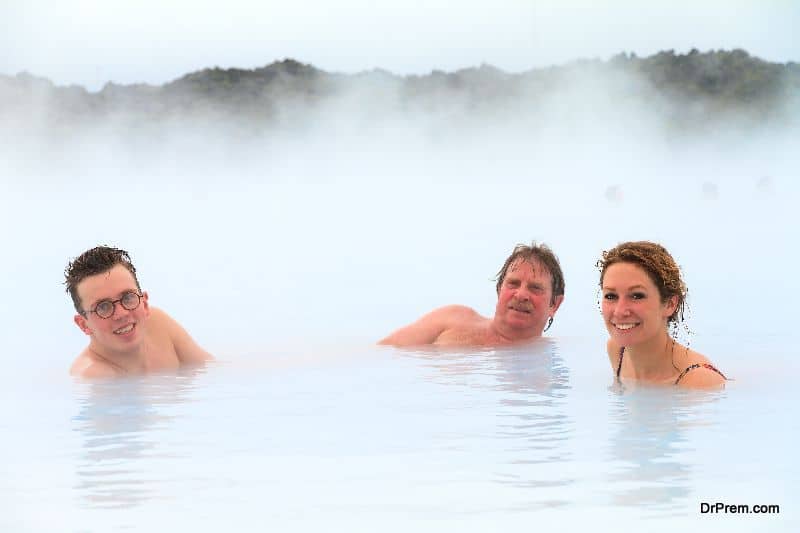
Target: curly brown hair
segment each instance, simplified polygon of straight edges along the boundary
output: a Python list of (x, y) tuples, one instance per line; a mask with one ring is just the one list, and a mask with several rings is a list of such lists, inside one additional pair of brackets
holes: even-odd
[(602, 286), (605, 273), (609, 266), (622, 262), (634, 264), (642, 268), (657, 287), (662, 303), (675, 296), (678, 304), (675, 310), (668, 319), (668, 323), (674, 325), (684, 320), (686, 297), (688, 290), (682, 278), (679, 266), (669, 252), (661, 245), (647, 241), (633, 241), (622, 243), (613, 248), (602, 253), (602, 258), (595, 263), (600, 272), (600, 288)]
[(117, 265), (122, 265), (132, 274), (138, 290), (141, 291), (135, 268), (127, 251), (118, 248), (101, 245), (84, 252), (68, 264), (65, 270), (65, 282), (66, 290), (70, 295), (77, 312), (85, 316), (85, 312), (77, 292), (77, 285), (87, 277), (107, 272)]
[(551, 305), (555, 304), (556, 297), (564, 295), (565, 289), (565, 282), (558, 258), (549, 247), (543, 244), (538, 244), (534, 241), (530, 245), (520, 244), (516, 245), (511, 254), (505, 261), (502, 267), (497, 274), (496, 290), (498, 294), (508, 270), (511, 265), (518, 259), (529, 262), (534, 261), (538, 262), (547, 269), (551, 276)]

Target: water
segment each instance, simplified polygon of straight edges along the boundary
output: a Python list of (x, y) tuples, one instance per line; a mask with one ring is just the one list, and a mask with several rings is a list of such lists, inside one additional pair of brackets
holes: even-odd
[[(794, 531), (799, 521), (790, 495), (798, 491), (796, 389), (792, 381), (799, 371), (793, 334), (800, 287), (795, 270), (799, 162), (795, 135), (651, 145), (614, 134), (582, 137), (505, 135), (500, 127), (454, 132), (421, 126), (357, 138), (324, 134), (263, 144), (263, 152), (189, 140), (157, 152), (95, 140), (60, 147), (5, 144), (0, 155), (0, 276), (3, 385), (0, 389), (0, 531), (261, 530), (301, 531), (528, 530), (533, 526), (610, 531), (641, 524), (659, 532), (684, 527), (741, 531)], [(689, 289), (691, 343), (735, 380), (722, 392), (613, 388), (598, 305), (596, 261), (602, 251), (626, 239), (651, 239), (664, 243), (682, 264)], [(73, 382), (66, 371), (87, 340), (70, 321), (74, 312), (60, 282), (68, 258), (101, 242), (129, 249), (151, 302), (173, 314), (218, 361), (202, 371), (96, 383)], [(406, 351), (374, 346), (374, 341), (438, 305), (462, 302), (490, 316), (495, 300), (493, 276), (515, 244), (533, 239), (549, 243), (561, 257), (567, 293), (548, 339), (525, 349)], [(702, 515), (700, 503), (779, 504), (779, 515)]]
[[(726, 370), (739, 378), (721, 392), (616, 388), (600, 349), (602, 338), (548, 338), (527, 348), (411, 351), (382, 347), (340, 347), (336, 356), (297, 352), (219, 362), (199, 371), (93, 383), (70, 382), (61, 376), (45, 376), (35, 384), (9, 379), (3, 391), (3, 464), (0, 490), (4, 496), (3, 531), (122, 531), (130, 529), (257, 530), (436, 530), (448, 526), (475, 532), (498, 528), (522, 530), (535, 523), (572, 528), (597, 527), (604, 531), (644, 522), (654, 531), (701, 523), (710, 530), (791, 531), (798, 523), (792, 499), (800, 470), (793, 447), (800, 435), (796, 418), (785, 414), (796, 396), (783, 369), (796, 367), (786, 342), (761, 343), (761, 352), (770, 354), (771, 368), (758, 381), (746, 378), (752, 352), (722, 339), (705, 339), (709, 348), (726, 353)], [(735, 504), (780, 504), (780, 515), (700, 515), (701, 502)]]

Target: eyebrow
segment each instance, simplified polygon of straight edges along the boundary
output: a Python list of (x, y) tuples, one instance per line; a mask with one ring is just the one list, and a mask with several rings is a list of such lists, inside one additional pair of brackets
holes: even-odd
[[(646, 287), (642, 285), (635, 285), (626, 289), (627, 291), (638, 290), (646, 290)], [(617, 291), (619, 290), (614, 287), (610, 286), (603, 286), (602, 289), (605, 290), (612, 290)]]
[(121, 298), (125, 294), (131, 292), (136, 292), (138, 295), (138, 290), (134, 289), (126, 289), (118, 293), (115, 298), (114, 296), (102, 298), (92, 302), (91, 306), (95, 306), (101, 302), (115, 300)]

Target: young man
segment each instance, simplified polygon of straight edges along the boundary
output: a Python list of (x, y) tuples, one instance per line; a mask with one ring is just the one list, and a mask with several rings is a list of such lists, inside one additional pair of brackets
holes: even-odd
[(175, 369), (184, 365), (198, 365), (214, 358), (201, 348), (178, 323), (163, 311), (149, 305), (147, 292), (141, 290), (134, 267), (127, 252), (113, 247), (99, 246), (85, 252), (70, 262), (65, 271), (65, 285), (72, 298), (77, 313), (74, 317), (75, 324), (90, 338), (89, 344), (72, 364), (70, 375), (86, 378), (111, 377)]
[(415, 322), (394, 332), (378, 343), (399, 346), (408, 346), (432, 344), (445, 345), (500, 345), (529, 340), (539, 336), (552, 324), (553, 318), (564, 298), (564, 278), (557, 258), (546, 245), (517, 245), (498, 273), (496, 289), (498, 297), (494, 318), (483, 317), (471, 308), (460, 305), (451, 305), (439, 308), (425, 315)]

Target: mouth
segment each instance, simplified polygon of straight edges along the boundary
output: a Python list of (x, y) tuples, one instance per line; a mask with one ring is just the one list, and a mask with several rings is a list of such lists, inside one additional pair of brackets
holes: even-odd
[(520, 313), (530, 314), (532, 313), (532, 309), (528, 307), (516, 306), (509, 306), (510, 309)]
[(639, 321), (634, 323), (612, 323), (613, 326), (618, 330), (623, 331), (627, 331), (632, 329), (640, 325)]
[(135, 323), (131, 323), (124, 326), (113, 331), (114, 335), (125, 335), (132, 332), (133, 331), (135, 327)]

